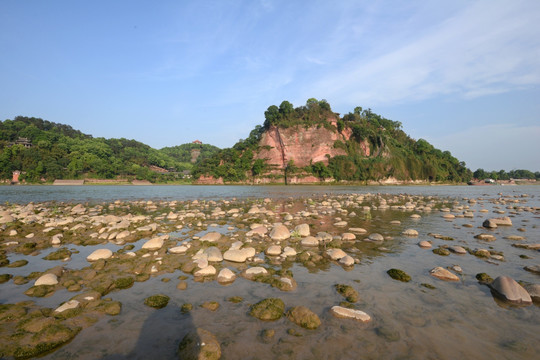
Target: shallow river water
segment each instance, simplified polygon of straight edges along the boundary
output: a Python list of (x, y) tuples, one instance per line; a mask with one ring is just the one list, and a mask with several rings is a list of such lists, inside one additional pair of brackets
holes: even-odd
[[(50, 359), (178, 359), (176, 351), (181, 340), (191, 329), (202, 328), (211, 331), (221, 344), (223, 359), (536, 359), (540, 353), (540, 307), (537, 303), (525, 307), (506, 304), (491, 294), (490, 289), (476, 280), (475, 274), (486, 273), (493, 278), (504, 275), (523, 282), (540, 284), (540, 275), (523, 270), (525, 266), (540, 265), (540, 251), (512, 247), (516, 241), (504, 239), (508, 235), (521, 235), (528, 244), (540, 243), (540, 212), (514, 210), (514, 206), (540, 207), (540, 186), (484, 186), (360, 187), (278, 186), (261, 187), (239, 186), (224, 187), (182, 186), (136, 187), (103, 186), (85, 187), (0, 187), (0, 202), (20, 203), (48, 201), (69, 202), (111, 202), (115, 200), (206, 200), (260, 198), (308, 198), (316, 194), (334, 195), (371, 193), (433, 196), (459, 202), (473, 211), (475, 217), (446, 220), (438, 209), (422, 214), (420, 219), (411, 218), (412, 211), (396, 210), (372, 210), (370, 219), (364, 216), (361, 209), (353, 209), (359, 216), (347, 218), (348, 226), (365, 228), (368, 234), (376, 232), (390, 238), (381, 245), (358, 240), (343, 249), (360, 261), (350, 270), (335, 263), (308, 269), (297, 261), (288, 261), (274, 267), (290, 269), (298, 285), (297, 290), (285, 292), (269, 285), (238, 277), (232, 284), (224, 286), (215, 281), (199, 282), (189, 275), (187, 290), (177, 290), (178, 276), (185, 275), (181, 270), (152, 277), (144, 282), (137, 282), (129, 289), (111, 292), (106, 296), (123, 303), (120, 315), (102, 317), (97, 323), (83, 330), (69, 343), (43, 358)], [(263, 322), (249, 315), (250, 305), (269, 297), (282, 298), (287, 308), (304, 305), (320, 317), (322, 325), (314, 331), (301, 328), (284, 317), (274, 322)], [(9, 270), (12, 275), (23, 275), (60, 265), (72, 268), (88, 267), (85, 256), (104, 245), (88, 246), (67, 245), (75, 251), (69, 263), (42, 260), (52, 249), (43, 250), (39, 256), (12, 254), (10, 260), (28, 259), (29, 265)], [(337, 283), (351, 285), (360, 295), (354, 307), (371, 315), (371, 322), (363, 323), (333, 317), (328, 310), (344, 300), (333, 287)], [(32, 284), (16, 285), (11, 281), (0, 285), (0, 304), (29, 300), (53, 308), (75, 295), (64, 290), (57, 291), (50, 297), (35, 299), (23, 294)], [(417, 245), (420, 240), (431, 240), (434, 248), (445, 245), (490, 249), (504, 254), (504, 261), (487, 260), (470, 254), (440, 256)], [(438, 266), (446, 268), (458, 264), (463, 270), (459, 282), (445, 282), (430, 276), (429, 271)], [(487, 230), (480, 227), (486, 218), (510, 215), (514, 226)], [(144, 305), (144, 298), (157, 293), (168, 295), (171, 301), (165, 308), (157, 310)], [(393, 280), (385, 272), (391, 268), (403, 269), (413, 279), (407, 283)], [(488, 232), (498, 239), (493, 242), (478, 241), (474, 235)], [(500, 194), (522, 201), (518, 203), (495, 204)], [(199, 306), (206, 301), (217, 301), (221, 306), (214, 312)], [(226, 230), (232, 223), (219, 228), (208, 227), (205, 231), (219, 231), (230, 237), (236, 230)], [(403, 237), (402, 230), (411, 228), (418, 230), (419, 237)], [(455, 239), (451, 241), (433, 238), (429, 233), (438, 233)], [(184, 314), (179, 308), (186, 303), (193, 303), (193, 310)], [(227, 267), (240, 271), (246, 264), (227, 263)], [(267, 339), (261, 335), (264, 330), (275, 330), (275, 336)], [(233, 296), (241, 296), (244, 300), (238, 304), (227, 300)], [(186, 233), (177, 233), (178, 244), (187, 239)], [(293, 207), (282, 209), (293, 213), (298, 204), (289, 199)], [(464, 198), (481, 198), (478, 202), (469, 204)], [(135, 252), (147, 238), (135, 242)], [(114, 252), (123, 246), (106, 244)], [(328, 233), (340, 234), (335, 228), (328, 228)], [(393, 220), (402, 221), (398, 226), (389, 223)], [(321, 218), (316, 221), (329, 222), (333, 219)]]

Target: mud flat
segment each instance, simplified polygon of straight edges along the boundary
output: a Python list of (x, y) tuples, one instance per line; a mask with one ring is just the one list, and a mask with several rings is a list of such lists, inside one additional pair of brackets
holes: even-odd
[(171, 201), (50, 202), (0, 206), (0, 358), (26, 358), (40, 356), (51, 359), (140, 358), (183, 358), (198, 355), (202, 358), (289, 359), (393, 358), (399, 356), (448, 359), (457, 358), (534, 358), (540, 350), (536, 337), (540, 330), (539, 286), (540, 282), (540, 209), (537, 195), (517, 194), (460, 198), (418, 195), (365, 193), (304, 196), (286, 199), (247, 199)]

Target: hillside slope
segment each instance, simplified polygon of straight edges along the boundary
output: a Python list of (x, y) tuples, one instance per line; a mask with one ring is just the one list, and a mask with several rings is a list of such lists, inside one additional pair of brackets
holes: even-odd
[(67, 125), (59, 124), (38, 118), (18, 116), (14, 120), (0, 121), (0, 180), (10, 181), (13, 171), (21, 171), (20, 179), (28, 182), (51, 181), (55, 179), (75, 179), (90, 178), (113, 179), (117, 178), (162, 181), (174, 180), (178, 178), (178, 173), (193, 166), (190, 162), (180, 161), (165, 151), (156, 150), (136, 140), (94, 138)]
[(422, 138), (416, 141), (402, 131), (401, 123), (387, 119), (374, 113), (370, 109), (364, 110), (360, 107), (342, 117), (332, 111), (330, 105), (324, 100), (309, 99), (305, 105), (295, 108), (286, 100), (279, 106), (271, 105), (266, 112), (264, 125), (256, 127), (245, 140), (241, 140), (230, 149), (225, 149), (196, 165), (193, 171), (200, 183), (243, 182), (263, 183), (272, 182), (290, 182), (351, 181), (360, 182), (384, 180), (446, 182), (467, 182), (471, 177), (471, 172), (447, 151), (438, 150)]

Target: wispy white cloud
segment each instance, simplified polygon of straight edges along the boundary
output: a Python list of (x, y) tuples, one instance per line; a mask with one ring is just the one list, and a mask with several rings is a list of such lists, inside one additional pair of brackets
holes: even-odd
[[(325, 92), (328, 97), (343, 103), (387, 104), (419, 100), (441, 95), (454, 94), (465, 98), (469, 98), (504, 92), (540, 84), (540, 32), (540, 3), (521, 1), (505, 2), (497, 1), (470, 3), (467, 7), (433, 27), (418, 29), (427, 33), (412, 33), (397, 47), (367, 58), (357, 54), (340, 68), (330, 72), (310, 87), (310, 91)], [(380, 34), (379, 41), (385, 42), (384, 34)]]

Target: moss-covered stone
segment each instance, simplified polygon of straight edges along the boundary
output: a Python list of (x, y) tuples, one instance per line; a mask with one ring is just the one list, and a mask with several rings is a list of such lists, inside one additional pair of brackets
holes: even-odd
[(250, 311), (250, 315), (255, 317), (261, 320), (268, 321), (272, 321), (277, 320), (282, 317), (285, 307), (284, 303), (281, 299), (277, 298), (267, 298), (259, 302), (251, 307)]
[(485, 284), (489, 284), (493, 282), (493, 280), (488, 274), (484, 273), (480, 273), (476, 274), (476, 279), (481, 283)]
[(152, 307), (158, 309), (165, 307), (168, 303), (170, 299), (168, 296), (160, 294), (156, 294), (158, 295), (153, 295), (145, 299), (144, 304), (150, 307)]
[(393, 268), (393, 269), (388, 270), (387, 273), (391, 278), (404, 282), (408, 282), (412, 279), (411, 278), (408, 274), (403, 271), (402, 270)]
[(33, 336), (31, 343), (22, 345), (16, 348), (13, 355), (17, 358), (21, 358), (21, 359), (33, 357), (46, 353), (68, 342), (76, 336), (81, 329), (80, 327), (71, 328), (67, 326), (58, 323), (54, 323), (46, 327), (38, 333)]
[(134, 278), (130, 277), (123, 277), (121, 278), (117, 278), (114, 283), (115, 287), (118, 289), (125, 289), (129, 288), (133, 285), (135, 281)]
[(341, 295), (346, 298), (346, 300), (352, 303), (357, 302), (358, 300), (358, 294), (356, 290), (350, 286), (348, 285), (340, 284), (336, 284), (335, 287), (337, 292)]
[(43, 297), (47, 296), (51, 294), (55, 291), (55, 286), (45, 285), (42, 285), (38, 286), (33, 286), (24, 292), (27, 296), (36, 297)]
[(24, 259), (22, 259), (11, 263), (7, 266), (10, 268), (15, 268), (24, 266), (28, 264), (28, 261)]
[(317, 315), (307, 308), (303, 306), (298, 306), (292, 308), (288, 311), (286, 315), (289, 320), (302, 327), (308, 329), (315, 329), (319, 327), (321, 323), (320, 319)]
[(178, 352), (180, 359), (217, 360), (221, 358), (221, 350), (220, 345), (215, 336), (211, 333), (203, 329), (198, 328), (194, 331), (189, 332), (182, 340), (179, 345)]
[(443, 247), (438, 247), (440, 248), (433, 249), (432, 252), (438, 255), (442, 256), (446, 256), (450, 255), (450, 251), (447, 249)]
[(228, 301), (234, 303), (239, 303), (243, 301), (244, 299), (240, 296), (235, 296), (228, 298)]
[(43, 259), (48, 260), (62, 260), (71, 256), (72, 252), (70, 251), (66, 248), (63, 248), (51, 253), (43, 258)]
[(220, 306), (218, 302), (214, 301), (208, 301), (201, 304), (201, 307), (212, 311), (216, 311), (219, 307)]
[(182, 313), (186, 313), (190, 312), (193, 308), (193, 305), (190, 303), (184, 303), (181, 307), (181, 311)]
[(13, 275), (9, 274), (0, 274), (0, 284), (2, 284), (8, 281), (12, 278), (13, 278)]
[(429, 289), (436, 289), (436, 287), (430, 284), (426, 283), (422, 283), (421, 286), (422, 286)]

